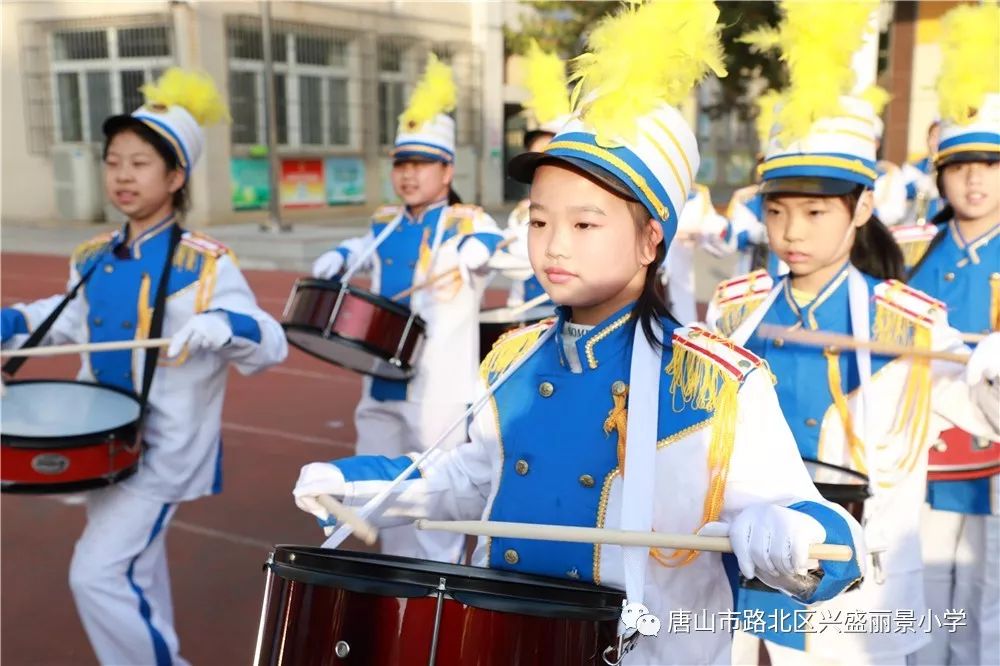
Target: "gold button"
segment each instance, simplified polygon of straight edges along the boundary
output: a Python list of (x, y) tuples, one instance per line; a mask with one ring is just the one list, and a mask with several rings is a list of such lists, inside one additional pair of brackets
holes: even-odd
[(613, 395), (620, 396), (625, 395), (627, 390), (627, 386), (624, 381), (618, 380), (613, 383), (611, 389)]
[(947, 445), (944, 441), (939, 439), (933, 446), (934, 449), (939, 452), (943, 452), (947, 451)]
[(750, 368), (753, 364), (751, 362), (745, 359), (740, 359), (742, 360), (738, 361), (738, 366), (744, 369)]
[(591, 488), (596, 484), (594, 479), (591, 475), (586, 474), (579, 476), (579, 483), (584, 487)]
[(773, 346), (777, 348), (780, 348), (784, 346), (784, 340), (781, 338), (775, 338), (773, 341)]
[(566, 573), (567, 577), (571, 578), (572, 579), (579, 579), (580, 575), (578, 569), (574, 567)]
[(408, 262), (408, 267), (412, 269), (416, 267), (416, 262)]
[(840, 350), (837, 346), (830, 345), (825, 347), (824, 350), (827, 354), (838, 354)]
[(133, 323), (130, 321), (126, 321), (122, 322), (122, 328), (126, 329), (130, 329), (133, 327)]
[(393, 263), (393, 262), (392, 258), (386, 258), (385, 260), (385, 264), (388, 265), (392, 265)]
[(97, 317), (95, 316), (92, 321), (94, 326), (100, 326), (104, 323), (101, 317)]
[(529, 470), (529, 465), (527, 461), (523, 459), (518, 459), (515, 464), (515, 469), (516, 473), (523, 476), (527, 474)]
[(539, 387), (539, 392), (542, 397), (550, 397), (554, 392), (554, 387), (552, 383), (548, 382), (542, 382)]
[(818, 423), (816, 419), (811, 417), (805, 420), (805, 425), (809, 427), (815, 427)]
[(504, 560), (509, 564), (513, 565), (519, 563), (519, 556), (516, 550), (512, 549), (507, 549), (504, 554)]
[(112, 265), (110, 264), (105, 264), (103, 269), (105, 273), (112, 273), (114, 269)]
[(949, 282), (954, 281), (955, 277), (955, 273), (951, 272), (949, 272), (944, 275), (944, 280)]

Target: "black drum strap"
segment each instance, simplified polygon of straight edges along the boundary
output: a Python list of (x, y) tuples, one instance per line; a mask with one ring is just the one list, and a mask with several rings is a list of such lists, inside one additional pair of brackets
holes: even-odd
[[(90, 278), (100, 264), (100, 260), (95, 260), (93, 264), (67, 294), (64, 298), (48, 316), (29, 336), (27, 340), (19, 349), (27, 349), (37, 347), (54, 324), (56, 320), (66, 307), (77, 295), (79, 291)], [(16, 374), (29, 357), (14, 357), (2, 366), (2, 372), (12, 377)], [(111, 248), (110, 243), (101, 254)]]
[[(174, 254), (183, 234), (183, 229), (175, 222), (170, 229), (171, 236), (162, 272), (155, 297), (154, 308), (148, 335), (148, 339), (155, 339), (161, 336), (166, 307), (166, 300), (168, 289), (168, 285)], [(144, 415), (160, 350), (157, 346), (146, 350), (144, 366), (142, 387), (140, 395), (141, 413)]]

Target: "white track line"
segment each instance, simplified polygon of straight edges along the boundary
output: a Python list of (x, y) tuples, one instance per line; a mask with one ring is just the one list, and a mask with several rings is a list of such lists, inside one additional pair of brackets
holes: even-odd
[(283, 430), (266, 428), (224, 421), (222, 424), (223, 430), (229, 430), (235, 432), (273, 437), (308, 444), (315, 444), (332, 448), (345, 449), (351, 452), (354, 448), (354, 444), (326, 438), (294, 434)]

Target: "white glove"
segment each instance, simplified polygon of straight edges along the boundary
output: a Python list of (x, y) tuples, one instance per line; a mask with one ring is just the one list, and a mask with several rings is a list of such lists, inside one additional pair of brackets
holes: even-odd
[(335, 526), (335, 521), (316, 498), (320, 495), (328, 495), (338, 500), (342, 500), (346, 492), (346, 481), (342, 473), (336, 465), (324, 462), (306, 464), (302, 467), (299, 477), (293, 490), (293, 494), (297, 507), (304, 511), (313, 515), (318, 519), (326, 535), (331, 535)]
[(764, 579), (784, 578), (806, 573), (813, 565), (808, 554), (809, 546), (825, 542), (826, 531), (818, 521), (805, 513), (773, 504), (757, 504), (748, 507), (738, 514), (731, 524), (717, 523), (708, 523), (698, 532), (703, 535), (716, 536), (728, 535), (741, 572), (745, 578), (750, 579), (763, 575)]
[(319, 256), (314, 262), (312, 266), (312, 275), (317, 278), (324, 279), (329, 279), (338, 274), (343, 267), (345, 262), (343, 255), (334, 249)]
[(1000, 430), (1000, 333), (992, 333), (980, 342), (973, 351), (966, 366), (965, 381), (970, 387), (970, 393), (974, 402), (982, 411), (994, 430)]
[(475, 238), (467, 238), (462, 244), (458, 255), (458, 259), (461, 266), (471, 271), (477, 271), (485, 266), (489, 260), (492, 253), (486, 245), (481, 241)]
[(218, 351), (228, 344), (232, 338), (233, 332), (226, 315), (220, 312), (206, 312), (194, 316), (176, 333), (172, 336), (167, 353), (167, 357), (175, 357), (179, 355), (186, 345), (189, 354), (195, 354), (203, 350)]

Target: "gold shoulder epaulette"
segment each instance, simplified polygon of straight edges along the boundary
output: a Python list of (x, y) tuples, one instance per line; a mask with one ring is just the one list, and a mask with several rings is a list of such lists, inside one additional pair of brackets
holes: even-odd
[(386, 223), (390, 222), (398, 216), (402, 209), (402, 206), (398, 205), (381, 205), (372, 215), (372, 221), (379, 223)]
[(755, 308), (764, 301), (774, 286), (774, 279), (765, 269), (761, 269), (723, 282), (717, 286), (712, 299), (714, 307), (719, 312), (719, 320), (712, 324), (726, 335), (731, 334)]
[(947, 307), (945, 303), (909, 286), (898, 280), (888, 280), (874, 286), (875, 317), (874, 336), (878, 341), (906, 345), (930, 346), (929, 332), (934, 326), (946, 321)]
[(489, 382), (502, 373), (531, 349), (542, 335), (554, 325), (556, 319), (553, 317), (531, 325), (509, 331), (501, 336), (494, 344), (491, 350), (480, 366), (480, 374), (484, 381)]
[(108, 244), (114, 236), (116, 232), (106, 232), (97, 236), (82, 243), (75, 248), (72, 254), (72, 260), (75, 265), (79, 265), (84, 263)]

